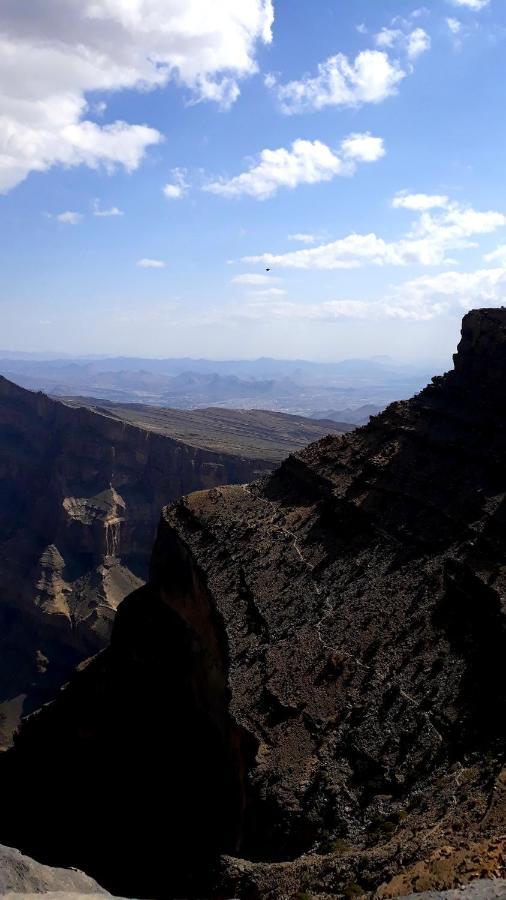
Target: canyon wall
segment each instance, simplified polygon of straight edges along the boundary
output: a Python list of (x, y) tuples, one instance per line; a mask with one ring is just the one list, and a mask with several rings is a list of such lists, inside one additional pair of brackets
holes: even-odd
[[(103, 648), (109, 640), (114, 615), (120, 600), (143, 583), (148, 575), (149, 558), (162, 506), (186, 492), (232, 482), (244, 482), (273, 467), (273, 459), (208, 450), (132, 425), (84, 407), (74, 408), (21, 388), (0, 377), (0, 663), (0, 747), (8, 744), (21, 715), (51, 698), (80, 661)], [(222, 429), (221, 442), (227, 443), (226, 429)]]

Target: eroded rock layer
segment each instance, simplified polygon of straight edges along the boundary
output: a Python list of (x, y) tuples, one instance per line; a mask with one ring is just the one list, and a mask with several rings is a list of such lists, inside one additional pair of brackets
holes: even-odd
[[(254, 484), (200, 491), (165, 509), (152, 557), (149, 584), (122, 603), (110, 647), (80, 672), (56, 702), (27, 720), (15, 747), (0, 762), (0, 787), (4, 800), (0, 836), (53, 863), (79, 865), (114, 892), (157, 897), (206, 895), (248, 898), (351, 897), (365, 891), (381, 899), (421, 890), (452, 888), (477, 878), (504, 875), (506, 819), (505, 719), (506, 579), (506, 310), (480, 310), (466, 316), (454, 369), (411, 400), (392, 405), (363, 429), (341, 438), (329, 437), (290, 457), (276, 473)], [(50, 817), (40, 829), (30, 811), (47, 809), (56, 796), (62, 813), (78, 805), (81, 821), (71, 834)]]
[[(251, 437), (249, 450), (226, 453), (227, 444), (238, 446), (232, 423), (217, 421), (210, 443), (220, 444), (221, 452), (198, 446), (198, 439), (186, 442), (170, 438), (170, 418), (162, 435), (151, 422), (148, 428), (134, 426), (97, 410), (74, 408), (25, 390), (0, 377), (0, 748), (8, 744), (21, 714), (52, 698), (78, 662), (107, 645), (117, 604), (146, 580), (151, 550), (162, 506), (172, 499), (191, 490), (250, 479), (273, 467), (278, 433), (280, 446), (296, 438), (284, 432), (293, 426), (292, 417), (272, 416), (262, 430), (264, 457)], [(247, 435), (249, 414), (243, 413), (242, 430)]]

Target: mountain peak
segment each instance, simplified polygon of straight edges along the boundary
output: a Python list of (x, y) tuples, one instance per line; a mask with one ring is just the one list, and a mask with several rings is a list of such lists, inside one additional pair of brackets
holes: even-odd
[(506, 307), (499, 308), (486, 308), (473, 310), (466, 314), (463, 319), (461, 332), (461, 340), (453, 358), (455, 370), (460, 380), (479, 379), (479, 388), (484, 380), (491, 381), (503, 380), (506, 375)]

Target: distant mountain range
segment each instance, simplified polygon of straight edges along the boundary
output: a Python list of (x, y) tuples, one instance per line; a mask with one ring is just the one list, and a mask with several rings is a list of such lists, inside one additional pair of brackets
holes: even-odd
[[(222, 361), (199, 359), (151, 359), (120, 357), (115, 358), (79, 359), (66, 358), (42, 360), (25, 355), (16, 357), (11, 354), (0, 357), (0, 374), (26, 388), (43, 391), (57, 397), (79, 395), (121, 403), (139, 402), (144, 404), (185, 409), (201, 408), (209, 405), (232, 408), (258, 408), (314, 417), (323, 417), (362, 424), (371, 413), (380, 411), (391, 401), (405, 398), (423, 388), (430, 379), (429, 367), (401, 365), (385, 357), (364, 360), (352, 359), (334, 363), (320, 363), (301, 360), (280, 360), (265, 358), (254, 360)], [(367, 412), (354, 413), (364, 406)]]

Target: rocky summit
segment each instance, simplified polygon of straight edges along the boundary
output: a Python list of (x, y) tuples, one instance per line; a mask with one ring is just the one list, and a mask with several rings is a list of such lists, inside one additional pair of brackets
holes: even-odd
[(140, 897), (352, 898), (366, 892), (381, 900), (417, 891), (451, 889), (477, 878), (504, 875), (506, 844), (505, 700), (506, 620), (506, 309), (473, 311), (465, 317), (454, 367), (411, 400), (393, 404), (356, 433), (325, 438), (287, 459), (276, 472), (254, 483), (199, 491), (165, 508), (152, 557), (149, 583), (132, 593), (119, 608), (110, 646), (76, 674), (57, 700), (26, 720), (14, 747), (0, 758), (0, 838), (52, 865), (77, 865), (114, 893)]
[(162, 505), (191, 490), (251, 479), (271, 469), (293, 447), (304, 445), (303, 434), (322, 434), (338, 426), (277, 414), (255, 412), (238, 414), (209, 410), (196, 414), (138, 406), (109, 409), (89, 409), (83, 399), (64, 404), (39, 393), (29, 392), (0, 377), (0, 686), (0, 749), (9, 743), (21, 715), (50, 700), (77, 664), (107, 645), (117, 605), (127, 594), (144, 583)]

